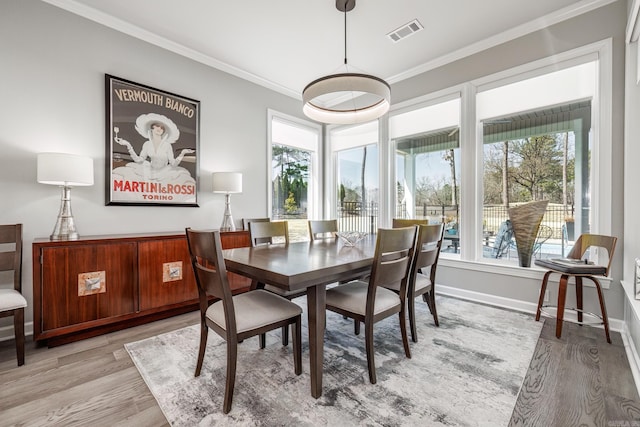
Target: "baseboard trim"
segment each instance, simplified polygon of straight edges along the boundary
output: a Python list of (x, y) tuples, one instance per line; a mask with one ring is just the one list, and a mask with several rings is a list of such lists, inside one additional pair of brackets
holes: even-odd
[[(0, 341), (6, 341), (14, 339), (14, 329), (13, 325), (7, 325), (9, 326), (0, 327)], [(33, 337), (33, 322), (25, 322), (25, 337)]]
[(637, 351), (632, 337), (629, 332), (629, 331), (625, 324), (624, 332), (621, 334), (625, 349), (628, 361), (638, 393), (640, 395), (640, 357)]
[[(531, 314), (535, 314), (537, 310), (537, 303), (530, 302), (502, 297), (468, 290), (441, 285), (436, 285), (437, 294), (447, 296), (458, 298), (470, 301), (513, 310)], [(624, 320), (609, 318), (609, 324), (610, 330), (623, 333), (625, 329)], [(573, 312), (565, 312), (564, 320), (577, 322), (577, 314)], [(587, 326), (603, 329), (603, 325), (589, 325)]]

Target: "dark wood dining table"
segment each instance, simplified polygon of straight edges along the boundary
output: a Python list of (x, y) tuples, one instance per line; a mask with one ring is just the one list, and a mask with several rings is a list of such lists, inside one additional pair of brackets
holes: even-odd
[(322, 394), (323, 352), (324, 348), (326, 285), (332, 283), (358, 278), (370, 271), (375, 250), (375, 235), (370, 235), (353, 246), (346, 246), (340, 240), (332, 239), (317, 240), (312, 242), (297, 242), (286, 245), (278, 244), (223, 250), (227, 270), (251, 278), (255, 287), (268, 284), (290, 291), (306, 289), (308, 318), (311, 390), (311, 395), (318, 399)]

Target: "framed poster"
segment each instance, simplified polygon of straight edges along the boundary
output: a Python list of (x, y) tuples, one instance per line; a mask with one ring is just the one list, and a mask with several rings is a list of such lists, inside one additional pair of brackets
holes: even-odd
[(106, 96), (106, 205), (136, 205), (197, 206), (199, 129), (199, 101), (191, 99), (119, 78), (106, 74), (105, 78)]

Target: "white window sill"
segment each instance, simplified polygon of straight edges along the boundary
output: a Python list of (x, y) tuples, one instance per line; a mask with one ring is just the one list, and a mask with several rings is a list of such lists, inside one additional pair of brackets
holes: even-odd
[[(516, 260), (511, 261), (507, 260), (491, 260), (475, 261), (463, 260), (449, 256), (443, 256), (442, 253), (437, 264), (445, 267), (507, 276), (531, 279), (542, 281), (544, 275), (547, 270), (534, 265), (533, 262), (531, 267), (520, 267)], [(603, 289), (610, 289), (611, 277), (597, 277)], [(550, 281), (557, 283), (560, 277), (560, 274), (555, 274), (550, 277)], [(583, 282), (583, 286), (595, 287), (589, 279)], [(574, 284), (573, 279), (569, 283)]]

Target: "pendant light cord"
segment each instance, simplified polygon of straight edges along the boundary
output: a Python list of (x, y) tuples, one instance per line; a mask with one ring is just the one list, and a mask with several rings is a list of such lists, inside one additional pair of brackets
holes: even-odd
[(344, 64), (347, 65), (347, 4), (348, 0), (345, 0), (344, 13), (344, 53), (345, 51), (344, 60)]

